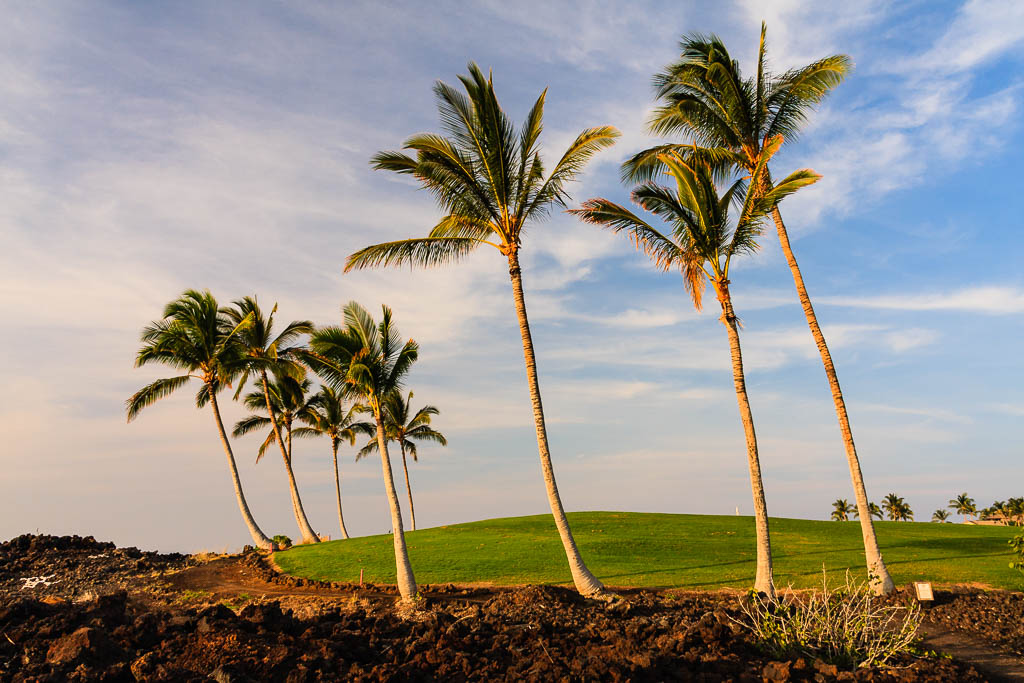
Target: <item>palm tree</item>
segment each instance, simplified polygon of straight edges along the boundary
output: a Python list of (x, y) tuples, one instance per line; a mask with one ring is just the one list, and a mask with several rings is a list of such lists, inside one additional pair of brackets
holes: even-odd
[(325, 384), (310, 402), (309, 408), (298, 417), (309, 426), (294, 429), (294, 437), (327, 436), (331, 442), (336, 489), (338, 517), (341, 534), (344, 539), (349, 539), (343, 516), (340, 477), (338, 463), (338, 449), (342, 440), (348, 441), (350, 446), (354, 446), (358, 434), (375, 434), (375, 426), (369, 422), (357, 421), (356, 416), (366, 411), (366, 407), (358, 403), (347, 406), (343, 394)]
[(831, 514), (831, 519), (834, 521), (849, 521), (849, 515), (855, 512), (855, 507), (850, 504), (846, 499), (838, 499), (832, 504), (833, 510)]
[(221, 417), (216, 395), (241, 372), (244, 352), (238, 338), (239, 332), (251, 323), (251, 317), (234, 323), (209, 291), (199, 292), (191, 289), (165, 307), (162, 320), (154, 321), (143, 330), (141, 337), (143, 345), (136, 355), (135, 367), (157, 362), (184, 371), (182, 375), (158, 380), (141, 389), (126, 401), (127, 419), (130, 423), (145, 408), (188, 384), (191, 379), (199, 379), (201, 384), (195, 400), (197, 408), (211, 406), (222, 445), (226, 454), (238, 504), (244, 521), (256, 546), (266, 550), (273, 550), (276, 544), (261, 531), (253, 518), (245, 499), (232, 450)]
[(1007, 510), (1009, 515), (1013, 518), (1015, 525), (1020, 526), (1024, 526), (1024, 497), (1010, 497), (1007, 502)]
[(403, 600), (413, 600), (417, 595), (417, 587), (407, 552), (400, 506), (394, 483), (385, 430), (384, 399), (388, 393), (401, 388), (403, 380), (418, 357), (418, 345), (411, 339), (402, 344), (398, 330), (393, 326), (391, 310), (384, 305), (381, 323), (376, 323), (365, 309), (353, 301), (344, 307), (344, 325), (324, 328), (314, 331), (310, 341), (310, 351), (302, 354), (307, 363), (339, 393), (348, 392), (362, 400), (370, 409), (374, 418), (378, 447), (381, 456), (385, 488), (391, 511), (398, 586)]
[[(660, 105), (653, 115), (648, 127), (659, 135), (684, 135), (693, 139), (697, 145), (661, 145), (638, 153), (623, 165), (624, 176), (634, 180), (650, 180), (660, 169), (659, 155), (668, 150), (687, 151), (713, 159), (719, 167), (738, 166), (750, 174), (752, 184), (772, 184), (770, 170), (754, 173), (766, 151), (767, 143), (779, 135), (793, 141), (809, 112), (833, 90), (853, 67), (847, 55), (832, 55), (778, 75), (768, 72), (766, 56), (766, 26), (762, 25), (755, 76), (745, 78), (719, 37), (694, 34), (682, 37), (680, 58), (653, 78)], [(870, 583), (877, 593), (888, 594), (896, 588), (883, 561), (869, 512), (867, 495), (844, 400), (832, 358), (809, 297), (778, 206), (771, 213), (809, 327), (820, 354), (831, 391), (844, 444), (861, 523)]]
[(976, 514), (977, 510), (974, 499), (970, 498), (965, 491), (955, 498), (949, 500), (948, 507), (960, 515), (963, 523), (965, 517)]
[(938, 509), (933, 513), (931, 521), (938, 523), (944, 523), (948, 521), (949, 513), (946, 509)]
[(255, 375), (256, 381), (262, 386), (263, 406), (248, 406), (256, 410), (265, 410), (269, 417), (268, 421), (283, 458), (295, 518), (304, 543), (319, 543), (319, 537), (311, 527), (303, 507), (292, 468), (290, 454), (285, 447), (285, 441), (282, 437), (277, 414), (270, 398), (268, 371), (282, 377), (301, 378), (305, 372), (294, 356), (298, 346), (291, 346), (301, 335), (310, 333), (313, 329), (312, 321), (291, 321), (278, 335), (274, 336), (274, 318), (277, 308), (276, 303), (268, 316), (264, 316), (255, 296), (248, 296), (234, 302), (227, 315), (235, 322), (249, 317), (252, 323), (240, 332), (239, 338), (246, 352), (247, 367), (236, 392), (236, 399), (250, 375)]
[[(662, 155), (661, 160), (677, 184), (676, 192), (649, 182), (637, 186), (632, 193), (632, 201), (670, 225), (671, 233), (665, 235), (626, 208), (605, 199), (591, 199), (572, 212), (584, 220), (617, 232), (625, 231), (637, 247), (645, 252), (664, 271), (679, 269), (696, 308), (701, 309), (702, 296), (707, 282), (711, 283), (722, 310), (721, 321), (726, 328), (731, 349), (733, 375), (739, 410), (746, 437), (749, 470), (754, 503), (757, 544), (756, 590), (774, 596), (769, 529), (753, 420), (747, 396), (738, 329), (738, 319), (733, 310), (729, 276), (733, 257), (756, 250), (762, 220), (782, 198), (817, 180), (819, 176), (806, 169), (795, 172), (774, 187), (751, 187), (742, 179), (736, 180), (720, 198), (709, 166), (671, 152)], [(734, 225), (730, 224), (729, 211), (734, 204), (740, 208)], [(768, 146), (773, 152), (782, 143), (779, 137)], [(771, 157), (763, 156), (762, 165)]]
[(550, 454), (533, 344), (526, 309), (519, 256), (525, 227), (542, 219), (554, 206), (565, 206), (568, 198), (566, 184), (578, 176), (589, 159), (600, 149), (610, 146), (620, 133), (610, 126), (583, 130), (546, 177), (538, 149), (546, 91), (535, 101), (518, 136), (498, 102), (490, 75), (486, 77), (475, 63), (469, 63), (469, 76), (459, 76), (467, 95), (440, 81), (434, 86), (442, 123), (450, 137), (434, 134), (418, 134), (405, 141), (405, 149), (415, 153), (415, 158), (403, 152), (381, 152), (372, 159), (375, 168), (413, 176), (434, 195), (445, 215), (426, 237), (372, 245), (349, 256), (345, 271), (378, 266), (420, 265), (436, 266), (457, 260), (483, 244), (498, 250), (507, 261), (521, 336), (541, 463), (548, 499), (577, 590), (586, 596), (604, 592), (604, 587), (587, 568), (575, 543), (557, 488)]
[[(407, 453), (412, 456), (414, 461), (418, 461), (417, 445), (415, 441), (431, 441), (447, 447), (447, 438), (430, 426), (432, 416), (439, 414), (439, 409), (431, 405), (423, 406), (410, 420), (409, 413), (413, 392), (410, 391), (407, 399), (403, 398), (401, 392), (393, 391), (384, 398), (385, 416), (385, 430), (389, 440), (400, 444), (411, 519), (411, 530), (416, 531), (415, 512), (407, 465)], [(376, 440), (371, 439), (357, 454), (357, 460), (377, 450)]]
[(910, 506), (901, 498), (896, 509), (896, 521), (913, 521), (913, 512)]
[(899, 518), (901, 507), (905, 505), (903, 498), (899, 497), (894, 493), (888, 493), (883, 499), (881, 507), (887, 514), (890, 520), (897, 521)]

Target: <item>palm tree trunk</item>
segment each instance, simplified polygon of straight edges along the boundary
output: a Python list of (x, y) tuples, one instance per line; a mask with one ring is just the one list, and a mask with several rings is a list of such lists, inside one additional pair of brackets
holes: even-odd
[(399, 502), (393, 479), (393, 476), (382, 419), (377, 409), (376, 419), (378, 448), (381, 455), (384, 481), (392, 518), (393, 534), (396, 563), (397, 583), (403, 600), (413, 600), (417, 595), (417, 587), (411, 566), (405, 541), (403, 525)]
[(411, 524), (411, 530), (416, 531), (416, 525), (414, 507), (407, 464), (406, 451), (404, 445), (401, 441), (400, 444), (405, 481), (409, 501)]
[(522, 339), (525, 363), (533, 411), (540, 459), (550, 507), (563, 545), (576, 589), (585, 597), (604, 593), (604, 586), (587, 568), (575, 543), (558, 491), (549, 450), (534, 351), (527, 315), (520, 268), (517, 251), (513, 249), (508, 255), (510, 278), (512, 283), (514, 300)]
[(340, 484), (340, 476), (337, 457), (338, 449), (338, 439), (332, 439), (332, 452), (336, 486), (337, 504), (338, 516), (341, 534), (343, 539), (348, 539), (349, 535), (345, 526), (342, 509), (342, 504)]
[(222, 420), (214, 389), (212, 386), (209, 391), (211, 404), (221, 441), (227, 457), (238, 504), (244, 521), (256, 546), (265, 550), (275, 550), (275, 543), (264, 534), (255, 521), (245, 499), (232, 450)]
[(831, 356), (806, 289), (801, 272), (790, 245), (788, 234), (779, 209), (775, 207), (772, 213), (782, 250), (790, 269), (807, 322), (820, 354), (831, 391), (848, 461), (848, 465), (858, 508), (870, 585), (876, 594), (889, 594), (895, 590), (895, 585), (884, 563), (868, 508), (868, 498), (842, 392)]
[(727, 330), (730, 344), (735, 389), (741, 419), (744, 429), (748, 455), (748, 463), (755, 516), (756, 548), (756, 571), (754, 589), (774, 599), (775, 593), (769, 528), (767, 511), (754, 426), (745, 385), (745, 377), (736, 318), (733, 309), (728, 287), (728, 280), (719, 280), (713, 284), (723, 312), (721, 319)]
[(291, 465), (290, 448), (291, 436), (289, 432), (287, 451), (283, 440), (277, 416), (270, 399), (267, 376), (266, 371), (261, 371), (261, 376), (267, 408), (273, 427), (275, 438), (279, 446), (284, 461), (295, 518), (304, 543), (319, 543), (319, 538), (310, 525), (304, 511)]

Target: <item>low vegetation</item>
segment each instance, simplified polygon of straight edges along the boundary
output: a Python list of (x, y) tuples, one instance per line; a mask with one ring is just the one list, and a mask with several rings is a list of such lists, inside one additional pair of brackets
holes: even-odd
[(904, 606), (882, 603), (872, 592), (867, 583), (857, 583), (847, 571), (844, 584), (830, 587), (827, 575), (823, 575), (821, 589), (802, 594), (790, 592), (785, 598), (774, 599), (752, 592), (742, 607), (744, 618), (737, 620), (738, 624), (751, 632), (767, 654), (780, 659), (804, 656), (825, 661), (846, 668), (884, 665), (897, 655), (911, 651), (921, 619), (920, 608), (915, 602)]

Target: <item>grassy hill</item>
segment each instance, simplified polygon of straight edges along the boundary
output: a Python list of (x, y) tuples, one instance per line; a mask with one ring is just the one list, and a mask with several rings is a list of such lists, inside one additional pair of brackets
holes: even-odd
[[(624, 587), (747, 588), (752, 584), (755, 567), (754, 524), (752, 517), (606, 512), (580, 512), (568, 514), (579, 548), (592, 571), (607, 585)], [(550, 514), (480, 521), (407, 532), (407, 543), (416, 578), (421, 583), (562, 584), (571, 582), (562, 548)], [(875, 526), (886, 561), (897, 585), (925, 579), (937, 584), (968, 583), (1018, 590), (1024, 589), (1024, 576), (1008, 567), (1011, 553), (1006, 540), (1023, 531), (1018, 528), (876, 521)], [(864, 562), (859, 522), (833, 522), (772, 518), (770, 524), (775, 562), (775, 577), (777, 586), (809, 587), (820, 583), (823, 564), (836, 579), (848, 568), (862, 576)], [(274, 554), (281, 569), (293, 575), (332, 581), (358, 581), (361, 568), (366, 582), (391, 583), (395, 581), (392, 535), (379, 535), (298, 547)]]

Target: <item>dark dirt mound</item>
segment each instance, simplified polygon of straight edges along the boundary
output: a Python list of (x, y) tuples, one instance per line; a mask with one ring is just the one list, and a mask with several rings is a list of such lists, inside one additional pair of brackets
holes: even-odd
[(167, 572), (183, 568), (194, 563), (188, 556), (141, 551), (136, 548), (116, 548), (113, 543), (96, 541), (93, 537), (32, 535), (22, 535), (0, 545), (0, 602), (24, 596), (71, 599), (132, 588), (143, 578), (158, 577)]
[(989, 642), (997, 644), (1019, 655), (1024, 655), (1024, 593), (1004, 591), (985, 591), (968, 589), (954, 593), (949, 591), (936, 591), (934, 605), (924, 613), (927, 620), (951, 629), (973, 633)]
[[(770, 661), (732, 620), (738, 617), (738, 596), (728, 594), (634, 591), (609, 602), (585, 599), (566, 587), (536, 586), (507, 590), (467, 589), (454, 586), (433, 586), (412, 610), (396, 605), (391, 587), (367, 595), (365, 587), (345, 593), (347, 585), (279, 578), (256, 553), (195, 566), (188, 558), (122, 549), (87, 538), (21, 537), (0, 546), (0, 588), (14, 587), (0, 594), (0, 680), (155, 680), (159, 681), (336, 680), (370, 681), (449, 680), (887, 681), (902, 682), (986, 680), (969, 666), (947, 660), (902, 658), (895, 668), (848, 672), (810, 660)], [(51, 575), (60, 580), (42, 591), (21, 588), (21, 577)], [(245, 605), (238, 612), (216, 601), (232, 596), (231, 605)]]

